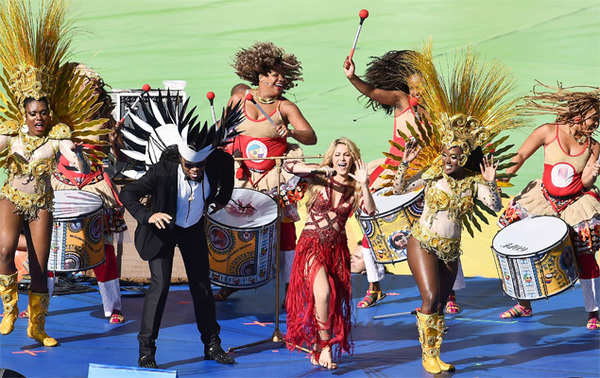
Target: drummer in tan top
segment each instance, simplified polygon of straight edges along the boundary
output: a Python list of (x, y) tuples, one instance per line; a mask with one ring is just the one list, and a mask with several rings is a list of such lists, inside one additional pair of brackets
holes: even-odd
[[(260, 160), (265, 157), (284, 156), (289, 159), (302, 156), (303, 152), (297, 144), (287, 143), (290, 137), (302, 144), (313, 145), (317, 142), (316, 134), (295, 103), (282, 96), (284, 92), (296, 86), (296, 82), (302, 79), (301, 64), (296, 57), (270, 42), (258, 42), (248, 48), (239, 50), (236, 54), (233, 66), (239, 77), (257, 87), (245, 90), (239, 84), (234, 89), (228, 104), (236, 103), (241, 100), (243, 104), (245, 119), (238, 127), (239, 134), (227, 151), (236, 157), (253, 158), (257, 159), (235, 163), (236, 170), (234, 188), (250, 188), (274, 195), (282, 191), (293, 191), (299, 183), (299, 178), (283, 170), (278, 175), (274, 160)], [(283, 258), (282, 277), (288, 283), (296, 242), (294, 222), (300, 220), (295, 203), (291, 200), (283, 206), (283, 218), (281, 226), (280, 249)], [(223, 288), (215, 296), (216, 300), (225, 300), (235, 289)], [(265, 117), (253, 103), (243, 97), (250, 92), (258, 104), (269, 116)], [(278, 182), (282, 186), (277, 190)]]
[[(560, 87), (550, 91), (536, 92), (534, 87), (534, 94), (526, 98), (525, 108), (535, 114), (552, 114), (556, 116), (555, 122), (541, 125), (527, 138), (512, 160), (516, 165), (507, 169), (507, 173), (516, 173), (528, 158), (542, 146), (544, 150), (543, 180), (533, 180), (511, 202), (499, 220), (499, 225), (504, 226), (529, 216), (540, 215), (558, 216), (570, 226), (579, 268), (579, 276), (584, 298), (584, 306), (588, 315), (587, 329), (600, 330), (598, 314), (600, 303), (600, 269), (594, 256), (600, 247), (600, 193), (594, 185), (600, 169), (599, 161), (600, 145), (591, 137), (598, 127), (600, 108), (600, 89), (589, 91), (573, 91)], [(499, 316), (505, 319), (532, 316), (531, 301), (519, 300), (520, 302)]]

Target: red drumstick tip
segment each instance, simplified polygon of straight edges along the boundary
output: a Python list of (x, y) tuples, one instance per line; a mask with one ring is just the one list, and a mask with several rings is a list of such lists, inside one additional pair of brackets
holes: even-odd
[(208, 91), (206, 95), (207, 99), (211, 101), (214, 100), (215, 96), (215, 93), (211, 91)]
[(359, 17), (362, 19), (366, 19), (369, 15), (369, 14), (368, 10), (364, 9), (361, 9), (359, 12)]
[(252, 102), (254, 101), (253, 96), (251, 93), (248, 93), (245, 98), (248, 101), (252, 101)]
[(142, 89), (143, 91), (148, 92), (151, 88), (151, 86), (150, 85), (146, 83), (147, 84), (143, 84)]
[(409, 99), (409, 103), (411, 107), (416, 107), (418, 105), (419, 101), (418, 97), (412, 97), (412, 95)]

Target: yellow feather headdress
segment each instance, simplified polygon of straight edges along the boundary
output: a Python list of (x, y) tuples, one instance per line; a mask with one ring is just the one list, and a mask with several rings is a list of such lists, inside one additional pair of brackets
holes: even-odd
[(411, 163), (408, 174), (409, 177), (426, 170), (425, 177), (435, 177), (441, 175), (441, 165), (440, 152), (444, 146), (460, 146), (467, 156), (479, 146), (487, 153), (504, 141), (494, 144), (493, 141), (502, 131), (521, 126), (516, 105), (518, 98), (506, 99), (513, 87), (513, 81), (507, 71), (501, 64), (494, 62), (482, 62), (470, 49), (457, 55), (447, 75), (440, 74), (433, 63), (431, 43), (427, 43), (420, 54), (412, 54), (409, 59), (421, 77), (424, 90), (421, 94), (421, 102), (428, 114), (428, 118), (423, 125), (407, 125), (412, 135), (399, 135), (407, 140), (412, 136), (418, 140), (422, 148), (417, 158)]
[(64, 0), (42, 0), (39, 11), (32, 11), (30, 2), (21, 0), (5, 0), (0, 3), (0, 63), (2, 67), (0, 82), (5, 94), (0, 97), (0, 122), (22, 122), (24, 111), (23, 103), (26, 98), (40, 99), (46, 98), (52, 111), (52, 126), (63, 123), (71, 129), (71, 139), (85, 143), (94, 142), (85, 138), (91, 135), (107, 134), (110, 130), (94, 130), (95, 126), (103, 124), (107, 119), (91, 120), (101, 104), (97, 103), (97, 96), (92, 85), (75, 72), (75, 66), (67, 62), (73, 31), (72, 23), (66, 17), (66, 9)]
[[(433, 63), (431, 43), (428, 42), (421, 53), (413, 54), (409, 58), (414, 68), (421, 76), (423, 88), (420, 101), (427, 113), (427, 117), (423, 117), (423, 124), (413, 125), (406, 123), (411, 135), (398, 132), (406, 141), (413, 136), (422, 148), (418, 156), (410, 164), (406, 173), (407, 180), (420, 173), (424, 179), (434, 179), (442, 176), (442, 167), (441, 152), (444, 146), (449, 147), (460, 146), (463, 150), (465, 163), (468, 155), (480, 147), (483, 154), (492, 153), (495, 161), (501, 162), (498, 169), (502, 170), (514, 164), (509, 161), (516, 154), (507, 152), (513, 145), (501, 146), (509, 136), (498, 137), (502, 131), (522, 126), (517, 105), (518, 98), (507, 98), (515, 84), (506, 70), (501, 64), (494, 62), (483, 62), (469, 49), (456, 55), (455, 60), (449, 67), (449, 73), (445, 75), (440, 74)], [(463, 223), (471, 234), (471, 223), (480, 230), (478, 219), (487, 224), (485, 213), (494, 214), (492, 210), (477, 199), (474, 211)], [(387, 153), (383, 155), (400, 162), (402, 157)], [(499, 179), (513, 176), (505, 173), (500, 173), (495, 176)], [(390, 140), (389, 142), (401, 151), (405, 148)], [(387, 169), (398, 170), (394, 165), (383, 165)], [(481, 174), (478, 170), (471, 175)], [(385, 186), (392, 186), (389, 181)]]

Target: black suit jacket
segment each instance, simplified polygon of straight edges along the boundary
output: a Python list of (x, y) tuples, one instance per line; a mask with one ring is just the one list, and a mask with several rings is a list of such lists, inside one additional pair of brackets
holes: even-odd
[[(175, 225), (177, 202), (177, 174), (179, 162), (165, 159), (150, 167), (146, 174), (136, 181), (128, 184), (121, 190), (120, 199), (126, 208), (139, 223), (135, 231), (135, 246), (142, 260), (149, 260), (156, 256), (163, 246), (168, 243), (173, 243), (173, 230)], [(204, 206), (214, 203), (225, 205), (230, 200), (233, 189), (233, 178), (234, 166), (233, 157), (221, 150), (215, 150), (207, 157), (205, 170), (210, 184), (210, 193)], [(173, 218), (167, 228), (160, 230), (154, 225), (148, 223), (149, 216), (158, 212), (168, 213)], [(151, 204), (150, 208), (143, 206), (139, 200), (147, 195), (151, 195)]]

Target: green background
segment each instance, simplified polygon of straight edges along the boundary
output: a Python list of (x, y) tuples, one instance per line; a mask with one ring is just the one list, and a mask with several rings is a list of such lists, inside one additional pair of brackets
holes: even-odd
[[(507, 65), (517, 80), (515, 96), (529, 93), (536, 79), (549, 84), (561, 81), (566, 85), (600, 85), (600, 2), (581, 0), (539, 1), (515, 0), (488, 2), (479, 0), (369, 1), (292, 1), (236, 0), (206, 1), (186, 0), (102, 1), (72, 0), (71, 15), (75, 16), (80, 32), (73, 43), (73, 58), (95, 68), (113, 88), (140, 88), (144, 82), (158, 88), (166, 78), (187, 80), (186, 91), (206, 119), (211, 118), (205, 93), (212, 89), (217, 95), (215, 102), (220, 108), (226, 101), (231, 87), (239, 81), (230, 65), (235, 51), (256, 41), (269, 40), (295, 54), (303, 63), (304, 81), (287, 94), (298, 105), (317, 133), (318, 145), (303, 148), (306, 154), (321, 153), (334, 138), (345, 135), (357, 142), (366, 161), (379, 158), (383, 150), (387, 151), (393, 123), (391, 118), (364, 108), (357, 99), (358, 93), (345, 78), (341, 66), (350, 48), (358, 23), (358, 10), (368, 8), (370, 15), (363, 27), (355, 57), (357, 73), (363, 74), (369, 56), (382, 54), (391, 49), (418, 49), (427, 38), (432, 37), (436, 57), (470, 45), (485, 58), (495, 59)], [(509, 193), (513, 194), (533, 178), (541, 176), (542, 156), (540, 150), (524, 166)], [(511, 132), (511, 141), (519, 145), (536, 125), (553, 120), (551, 116), (531, 119), (528, 127)]]

